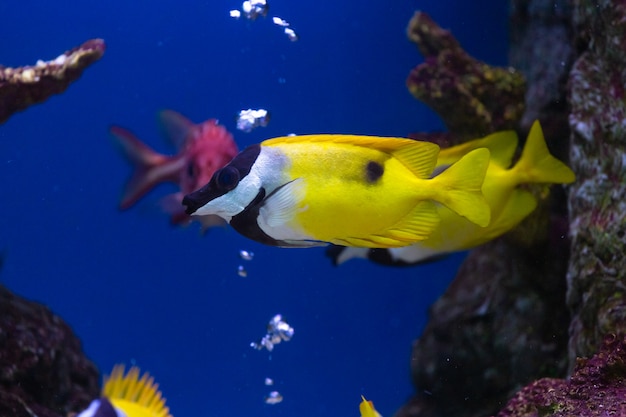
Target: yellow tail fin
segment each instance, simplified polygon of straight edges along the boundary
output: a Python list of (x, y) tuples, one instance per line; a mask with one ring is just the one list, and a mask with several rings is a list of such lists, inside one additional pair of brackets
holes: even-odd
[(154, 379), (146, 372), (139, 379), (139, 369), (136, 367), (131, 367), (128, 373), (124, 375), (124, 365), (116, 365), (113, 369), (111, 375), (105, 378), (105, 382), (102, 391), (102, 395), (107, 398), (115, 407), (120, 409), (129, 417), (142, 417), (146, 416), (155, 417), (172, 417), (158, 388), (158, 384), (154, 383)]
[(480, 148), (470, 152), (439, 175), (432, 179), (439, 190), (436, 200), (470, 221), (482, 227), (489, 226), (491, 214), (489, 205), (482, 194), (482, 186), (490, 159), (490, 151), (486, 148)]
[(550, 154), (545, 141), (541, 127), (538, 121), (535, 121), (532, 126), (520, 158), (516, 165), (513, 168), (520, 177), (520, 183), (568, 184), (575, 181), (575, 175), (573, 171), (562, 162)]

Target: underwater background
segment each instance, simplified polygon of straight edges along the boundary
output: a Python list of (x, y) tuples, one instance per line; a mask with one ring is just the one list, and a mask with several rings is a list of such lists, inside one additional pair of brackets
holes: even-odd
[[(417, 8), (427, 12), (441, 26), (452, 30), (469, 54), (494, 66), (507, 64), (508, 2), (492, 1), (299, 2), (271, 1), (269, 16), (252, 21), (231, 18), (228, 10), (241, 8), (238, 1), (147, 2), (0, 2), (0, 62), (6, 66), (32, 65), (39, 59), (48, 60), (89, 38), (103, 38), (107, 45), (105, 56), (64, 93), (16, 115), (0, 127), (0, 177), (3, 193), (0, 221), (0, 246), (7, 254), (0, 281), (17, 294), (44, 303), (73, 327), (90, 359), (106, 374), (115, 363), (135, 364), (156, 377), (174, 416), (209, 415), (303, 416), (356, 415), (361, 394), (373, 400), (382, 416), (390, 416), (412, 394), (409, 365), (411, 344), (421, 333), (430, 306), (450, 283), (464, 255), (459, 254), (431, 264), (394, 270), (358, 260), (334, 268), (321, 248), (301, 250), (266, 247), (246, 239), (229, 228), (213, 229), (203, 237), (196, 225), (174, 229), (158, 205), (161, 198), (175, 189), (162, 185), (130, 211), (120, 213), (116, 206), (131, 169), (114, 148), (107, 132), (111, 123), (127, 127), (159, 152), (175, 152), (159, 135), (155, 115), (162, 109), (174, 109), (197, 123), (215, 117), (232, 132), (239, 147), (290, 133), (349, 133), (390, 136), (444, 129), (437, 115), (411, 96), (404, 85), (407, 74), (424, 59), (404, 34), (409, 20)], [(250, 343), (264, 336), (268, 320), (280, 312), (295, 330), (293, 340), (279, 344), (272, 352), (252, 350)], [(236, 130), (235, 113), (245, 108), (266, 108), (273, 116), (268, 126), (246, 134)], [(271, 22), (272, 15), (288, 20), (301, 39), (293, 43)], [(285, 400), (276, 406), (263, 403), (270, 390), (279, 390)], [(254, 252), (254, 259), (246, 262), (238, 256), (241, 249)], [(237, 275), (239, 264), (248, 270), (247, 278)], [(276, 381), (272, 387), (264, 386), (266, 376)]]

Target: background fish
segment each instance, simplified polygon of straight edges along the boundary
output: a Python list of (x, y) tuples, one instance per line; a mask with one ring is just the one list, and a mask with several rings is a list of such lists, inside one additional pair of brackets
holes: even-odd
[(303, 247), (335, 243), (364, 247), (398, 247), (425, 239), (436, 229), (440, 219), (435, 202), (445, 205), (458, 214), (481, 226), (489, 225), (490, 209), (480, 190), (489, 161), (489, 150), (484, 148), (467, 153), (440, 175), (430, 178), (436, 163), (439, 147), (431, 143), (399, 138), (345, 135), (309, 135), (276, 138), (249, 147), (216, 173), (206, 186), (185, 197), (183, 201), (189, 214), (221, 216), (243, 235), (266, 244), (288, 247)]
[(371, 401), (366, 400), (364, 396), (362, 396), (361, 395), (362, 401), (359, 406), (360, 416), (363, 417), (381, 417), (381, 416), (375, 408), (373, 402)]
[(80, 413), (77, 417), (172, 417), (167, 406), (166, 402), (153, 379), (149, 374), (145, 373), (140, 377), (140, 370), (136, 367), (131, 367), (126, 375), (123, 365), (116, 365), (110, 376), (105, 378), (101, 398), (92, 401), (88, 408)]
[(531, 213), (537, 207), (537, 199), (533, 194), (519, 186), (526, 184), (569, 184), (575, 180), (575, 175), (566, 165), (552, 156), (547, 148), (539, 122), (535, 122), (530, 131), (520, 158), (515, 165), (511, 167), (511, 162), (518, 143), (517, 135), (512, 131), (499, 132), (480, 139), (442, 150), (439, 155), (435, 174), (442, 172), (457, 161), (465, 154), (477, 148), (486, 147), (491, 150), (491, 157), (482, 190), (491, 208), (491, 223), (486, 227), (480, 228), (443, 206), (437, 207), (442, 220), (437, 230), (427, 239), (409, 246), (399, 248), (366, 250), (362, 248), (340, 247), (329, 248), (327, 254), (336, 266), (352, 258), (366, 258), (378, 263), (398, 266), (415, 264), (438, 259), (452, 252), (469, 249), (490, 241), (512, 229)]
[[(125, 157), (133, 165), (134, 170), (124, 189), (119, 206), (121, 210), (128, 209), (149, 191), (160, 183), (169, 182), (177, 185), (180, 191), (166, 197), (163, 201), (164, 210), (171, 214), (171, 224), (187, 224), (190, 220), (181, 203), (183, 196), (206, 184), (216, 170), (228, 163), (239, 152), (231, 134), (213, 118), (196, 125), (180, 114), (171, 110), (166, 110), (159, 113), (159, 120), (164, 136), (173, 143), (178, 151), (177, 155), (169, 156), (158, 153), (143, 143), (129, 131), (119, 126), (112, 126), (110, 130), (112, 137)], [(214, 216), (201, 219), (206, 226), (225, 224), (222, 220)]]

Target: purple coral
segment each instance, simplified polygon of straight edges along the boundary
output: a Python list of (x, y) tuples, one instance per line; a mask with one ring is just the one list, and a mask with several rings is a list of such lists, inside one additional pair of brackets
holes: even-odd
[(410, 73), (406, 81), (409, 91), (418, 99), (428, 105), (440, 115), (451, 132), (466, 139), (471, 139), (482, 136), (497, 130), (510, 129), (516, 126), (524, 110), (525, 81), (523, 77), (516, 69), (494, 67), (475, 59), (465, 52), (458, 42), (450, 32), (441, 28), (426, 14), (417, 11), (409, 23), (408, 32), (409, 39), (416, 43), (426, 61), (414, 68)]
[(626, 336), (610, 334), (604, 340), (599, 352), (590, 359), (578, 359), (574, 373), (570, 380), (545, 378), (534, 382), (522, 389), (506, 406), (497, 417), (565, 416), (626, 416), (626, 386), (624, 382), (626, 375)]

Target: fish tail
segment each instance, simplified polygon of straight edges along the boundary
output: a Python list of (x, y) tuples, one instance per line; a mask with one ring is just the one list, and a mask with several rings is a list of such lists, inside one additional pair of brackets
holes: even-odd
[(575, 174), (569, 167), (562, 162), (551, 155), (547, 147), (539, 121), (535, 121), (532, 126), (519, 160), (513, 168), (516, 172), (519, 183), (569, 184), (575, 181)]
[(128, 208), (134, 204), (153, 187), (158, 183), (169, 178), (170, 173), (165, 171), (164, 167), (171, 158), (160, 154), (153, 150), (142, 142), (129, 131), (119, 126), (111, 126), (110, 129), (111, 136), (125, 158), (133, 165), (134, 169), (131, 177), (125, 186), (119, 206), (123, 210)]
[(491, 214), (490, 207), (482, 193), (482, 187), (490, 158), (490, 151), (486, 148), (479, 148), (470, 152), (439, 175), (433, 178), (433, 184), (437, 190), (437, 195), (433, 198), (461, 216), (482, 227), (489, 226)]

